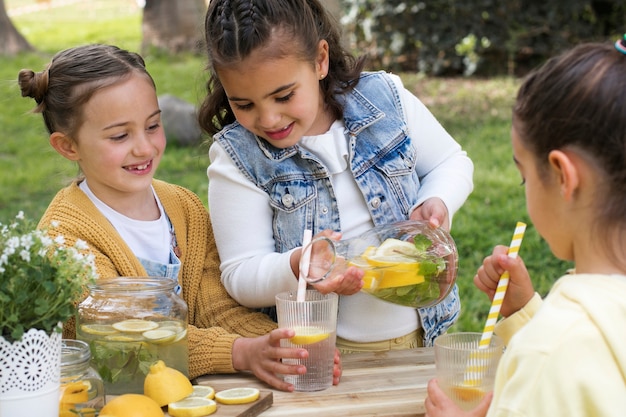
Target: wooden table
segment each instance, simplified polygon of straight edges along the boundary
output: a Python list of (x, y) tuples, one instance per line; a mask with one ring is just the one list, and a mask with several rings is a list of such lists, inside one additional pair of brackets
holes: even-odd
[(230, 388), (248, 386), (271, 392), (273, 399), (273, 405), (261, 413), (261, 417), (283, 416), (294, 417), (302, 417), (383, 416), (387, 417), (414, 416), (423, 416), (427, 382), (435, 375), (433, 348), (418, 348), (410, 350), (342, 355), (343, 373), (340, 384), (320, 392), (295, 392), (289, 393), (271, 389), (251, 374), (209, 375), (200, 377), (194, 382), (201, 385), (210, 385), (217, 391)]

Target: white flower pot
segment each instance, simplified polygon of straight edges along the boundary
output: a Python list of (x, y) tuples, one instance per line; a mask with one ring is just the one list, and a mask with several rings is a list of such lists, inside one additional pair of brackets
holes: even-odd
[(61, 347), (62, 343), (62, 334), (54, 331), (51, 336), (42, 330), (30, 329), (23, 336), (20, 341), (10, 342), (0, 336), (0, 417), (59, 417), (59, 412)]

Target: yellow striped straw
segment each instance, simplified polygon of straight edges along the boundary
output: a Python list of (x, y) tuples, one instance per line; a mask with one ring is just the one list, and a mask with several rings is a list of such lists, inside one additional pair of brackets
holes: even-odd
[[(509, 274), (506, 270), (500, 277), (487, 319), (478, 348), (481, 348), (489, 346), (494, 329), (509, 282)], [(522, 222), (517, 222), (513, 237), (507, 253), (509, 257), (516, 258), (518, 254), (522, 241), (526, 227), (526, 224)]]
[[(480, 385), (485, 367), (489, 360), (490, 353), (486, 352), (481, 352), (481, 349), (486, 349), (490, 346), (493, 333), (504, 297), (509, 283), (509, 274), (506, 270), (500, 277), (483, 332), (479, 343), (478, 350), (472, 351), (469, 358), (467, 367), (465, 371), (464, 385), (470, 387), (475, 387)], [(518, 254), (526, 227), (526, 224), (522, 222), (517, 222), (513, 237), (507, 253), (509, 257), (515, 258)]]

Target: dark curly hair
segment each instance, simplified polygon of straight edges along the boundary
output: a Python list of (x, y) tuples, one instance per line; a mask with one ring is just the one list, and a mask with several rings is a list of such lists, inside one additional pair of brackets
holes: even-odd
[[(348, 53), (342, 44), (340, 35), (339, 26), (332, 16), (318, 0), (212, 0), (209, 4), (205, 21), (205, 33), (210, 75), (207, 85), (208, 94), (199, 109), (199, 121), (202, 128), (210, 134), (217, 133), (225, 126), (235, 121), (235, 117), (216, 72), (216, 68), (223, 68), (240, 63), (254, 51), (262, 51), (263, 58), (278, 58), (294, 55), (306, 61), (314, 62), (319, 41), (326, 40), (329, 45), (329, 73), (320, 83), (326, 104), (336, 118), (341, 118), (344, 110), (335, 95), (355, 87), (364, 64), (364, 57), (357, 58)], [(275, 42), (277, 35), (282, 42)], [(272, 47), (263, 49), (271, 44)]]

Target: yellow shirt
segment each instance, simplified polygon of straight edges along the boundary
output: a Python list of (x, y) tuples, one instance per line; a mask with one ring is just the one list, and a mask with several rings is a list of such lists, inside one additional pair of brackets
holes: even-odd
[[(197, 196), (187, 189), (154, 179), (153, 186), (175, 230), (182, 266), (179, 277), (184, 299), (188, 306), (189, 377), (194, 378), (203, 374), (236, 372), (232, 364), (232, 346), (235, 339), (242, 336), (251, 337), (263, 335), (276, 328), (276, 324), (263, 314), (254, 312), (240, 305), (228, 295), (220, 280), (219, 260), (208, 212)], [(55, 234), (63, 234), (68, 245), (73, 245), (76, 240), (81, 239), (87, 243), (95, 257), (96, 266), (100, 279), (121, 276), (146, 276), (146, 271), (115, 229), (78, 187), (76, 182), (59, 191), (40, 220), (39, 227), (48, 227), (52, 221), (59, 221), (59, 227), (51, 230)], [(71, 319), (64, 327), (64, 338), (75, 338), (75, 324)]]
[(564, 276), (557, 281), (543, 303), (537, 294), (523, 309), (498, 324), (495, 332), (509, 342), (498, 367), (493, 399), (487, 416), (504, 416), (553, 417), (557, 416), (578, 417), (586, 416), (621, 417), (626, 413), (626, 340), (624, 333), (626, 326), (626, 277), (617, 275), (579, 274)]

